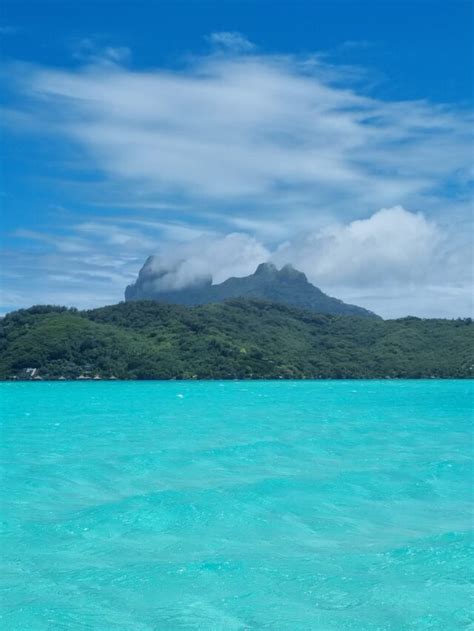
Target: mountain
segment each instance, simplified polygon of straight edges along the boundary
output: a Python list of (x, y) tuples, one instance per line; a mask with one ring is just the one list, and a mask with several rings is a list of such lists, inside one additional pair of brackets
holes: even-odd
[(221, 283), (213, 285), (211, 276), (201, 277), (194, 285), (177, 290), (165, 289), (163, 281), (167, 274), (167, 270), (155, 270), (155, 258), (150, 256), (140, 271), (137, 281), (125, 289), (125, 301), (132, 301), (145, 299), (174, 304), (197, 305), (219, 302), (232, 298), (249, 298), (271, 301), (306, 309), (320, 313), (339, 315), (352, 315), (371, 318), (379, 318), (373, 312), (357, 306), (349, 304), (327, 295), (309, 282), (305, 274), (295, 269), (289, 263), (279, 270), (271, 263), (261, 263), (253, 274), (242, 278), (232, 277)]
[(324, 315), (279, 304), (253, 300), (235, 299), (226, 302), (193, 307), (158, 303), (152, 301), (132, 302), (86, 311), (47, 306), (38, 306), (8, 314), (0, 321), (0, 378), (64, 378), (71, 379), (89, 377), (132, 379), (192, 379), (365, 378), (467, 378), (473, 376), (474, 327), (471, 320), (423, 320), (413, 317), (396, 320)]

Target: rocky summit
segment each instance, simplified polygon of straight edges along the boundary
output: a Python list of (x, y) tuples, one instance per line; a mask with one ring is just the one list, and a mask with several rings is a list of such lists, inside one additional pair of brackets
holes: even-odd
[(172, 271), (158, 268), (154, 265), (154, 257), (149, 257), (139, 274), (137, 281), (125, 289), (125, 301), (150, 300), (174, 304), (197, 305), (220, 302), (233, 298), (245, 298), (258, 299), (290, 305), (320, 313), (378, 318), (376, 314), (361, 307), (349, 304), (328, 295), (309, 282), (305, 274), (288, 264), (278, 270), (274, 263), (261, 263), (254, 273), (245, 277), (232, 277), (219, 284), (212, 284), (212, 277), (205, 275), (193, 280), (193, 284), (179, 289), (170, 288), (166, 283), (166, 279)]

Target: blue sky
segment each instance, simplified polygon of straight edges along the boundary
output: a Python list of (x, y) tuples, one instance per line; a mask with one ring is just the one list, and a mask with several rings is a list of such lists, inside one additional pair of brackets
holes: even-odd
[(408, 315), (451, 317), (471, 315), (472, 263), (472, 4), (461, 1), (332, 2), (200, 1), (151, 2), (17, 1), (3, 3), (0, 25), (2, 44), (2, 198), (3, 249), (2, 312), (40, 302), (90, 306), (118, 302), (148, 255), (157, 254), (157, 264), (169, 269), (167, 286), (182, 287), (201, 274), (212, 273), (216, 282), (252, 271), (261, 260), (295, 264), (326, 292), (392, 317)]

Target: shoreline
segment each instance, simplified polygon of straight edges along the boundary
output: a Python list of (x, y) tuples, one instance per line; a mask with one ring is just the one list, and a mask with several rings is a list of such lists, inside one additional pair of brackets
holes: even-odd
[(113, 379), (107, 378), (96, 379), (92, 378), (80, 379), (54, 379), (50, 378), (30, 379), (16, 379), (10, 378), (4, 379), (0, 379), (0, 383), (128, 383), (132, 382), (139, 383), (148, 383), (152, 382), (165, 383), (175, 382), (179, 383), (224, 382), (273, 382), (277, 383), (282, 382), (345, 382), (352, 381), (357, 382), (368, 381), (372, 382), (379, 381), (474, 381), (474, 376), (468, 376), (464, 377), (454, 376), (441, 377), (435, 376), (424, 376), (422, 377), (345, 377), (333, 378), (329, 377), (315, 378), (215, 378), (187, 379), (170, 378), (154, 379), (123, 379), (117, 378)]

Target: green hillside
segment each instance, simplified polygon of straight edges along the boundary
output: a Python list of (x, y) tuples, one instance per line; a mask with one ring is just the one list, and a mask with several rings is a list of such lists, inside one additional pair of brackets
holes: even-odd
[(25, 376), (26, 368), (37, 368), (41, 378), (76, 378), (82, 375), (98, 375), (104, 378), (145, 379), (312, 378), (380, 378), (391, 377), (420, 378), (425, 377), (464, 378), (473, 376), (474, 329), (471, 320), (428, 320), (409, 318), (388, 321), (366, 318), (317, 314), (273, 303), (239, 299), (223, 303), (192, 307), (164, 304), (149, 301), (124, 303), (89, 311), (80, 311), (60, 307), (38, 306), (8, 314), (0, 323), (0, 375), (2, 379)]

